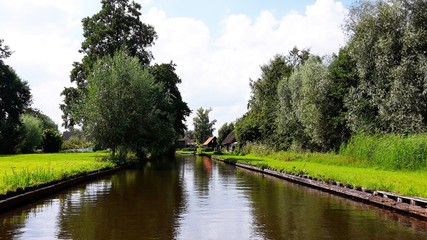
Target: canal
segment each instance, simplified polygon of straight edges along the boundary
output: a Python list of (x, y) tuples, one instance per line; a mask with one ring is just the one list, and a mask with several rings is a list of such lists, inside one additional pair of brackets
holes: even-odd
[(135, 169), (122, 171), (95, 181), (80, 185), (29, 205), (0, 215), (0, 239), (427, 239), (427, 222), (404, 216), (284, 181), (213, 161), (208, 157), (178, 156), (174, 159), (163, 160)]

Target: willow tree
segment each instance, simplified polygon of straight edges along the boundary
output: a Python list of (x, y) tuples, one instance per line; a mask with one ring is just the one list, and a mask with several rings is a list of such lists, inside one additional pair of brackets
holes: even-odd
[(86, 101), (83, 107), (82, 114), (86, 130), (96, 142), (106, 148), (110, 148), (114, 158), (119, 149), (119, 153), (126, 153), (130, 150), (137, 152), (141, 152), (143, 148), (149, 149), (155, 136), (162, 134), (157, 127), (161, 122), (157, 114), (158, 110), (157, 105), (160, 93), (160, 86), (155, 84), (153, 76), (145, 69), (141, 65), (138, 58), (128, 56), (125, 51), (119, 51), (112, 57), (106, 56), (98, 60), (93, 67), (93, 72), (88, 79), (88, 92)]
[(349, 52), (356, 65), (360, 79), (358, 85), (350, 91), (347, 103), (349, 110), (348, 124), (354, 132), (389, 132), (408, 133), (426, 130), (427, 117), (427, 2), (423, 0), (378, 0), (376, 1), (363, 1), (352, 8), (346, 25), (350, 37), (348, 46)]

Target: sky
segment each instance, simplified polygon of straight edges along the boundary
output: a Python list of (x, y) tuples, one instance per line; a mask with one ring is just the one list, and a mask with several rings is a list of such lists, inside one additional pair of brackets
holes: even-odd
[[(266, 1), (256, 0), (134, 0), (142, 5), (142, 22), (153, 25), (159, 37), (151, 49), (155, 59), (153, 63), (168, 63), (172, 61), (177, 65), (176, 72), (183, 81), (179, 86), (183, 99), (194, 112), (187, 120), (188, 129), (193, 129), (192, 120), (198, 107), (211, 108), (210, 119), (217, 119), (215, 127), (217, 131), (225, 122), (230, 123), (241, 117), (247, 110), (247, 105), (250, 95), (250, 79), (255, 80), (260, 77), (260, 66), (266, 64), (277, 54), (287, 54), (295, 45), (299, 48), (310, 48), (311, 52), (322, 56), (331, 55), (345, 45), (346, 37), (342, 27), (349, 8), (353, 2), (349, 0), (336, 1), (332, 0), (270, 0)], [(64, 99), (60, 94), (65, 87), (73, 86), (70, 82), (69, 77), (73, 62), (82, 60), (82, 56), (78, 51), (83, 40), (81, 20), (98, 12), (101, 8), (100, 0), (0, 0), (0, 38), (15, 53), (4, 62), (14, 68), (21, 79), (28, 82), (33, 96), (33, 107), (39, 109), (61, 126), (62, 122), (59, 106)]]

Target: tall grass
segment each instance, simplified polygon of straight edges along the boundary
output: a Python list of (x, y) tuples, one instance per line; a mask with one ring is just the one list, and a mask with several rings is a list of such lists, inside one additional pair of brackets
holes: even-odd
[(427, 169), (427, 134), (416, 134), (404, 136), (393, 134), (373, 135), (369, 136), (363, 135), (359, 135), (353, 136), (347, 144), (341, 146), (340, 154), (351, 157), (356, 162), (361, 162), (369, 166), (378, 167), (391, 170), (418, 170)]

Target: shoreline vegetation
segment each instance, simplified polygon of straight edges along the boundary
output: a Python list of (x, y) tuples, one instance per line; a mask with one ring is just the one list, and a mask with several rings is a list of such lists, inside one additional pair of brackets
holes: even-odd
[(364, 136), (357, 136), (351, 139), (348, 144), (342, 146), (339, 153), (302, 152), (290, 151), (274, 151), (263, 145), (255, 144), (248, 144), (243, 148), (242, 152), (213, 154), (214, 157), (252, 165), (284, 172), (310, 176), (325, 181), (334, 181), (357, 188), (362, 187), (374, 191), (381, 191), (392, 192), (407, 196), (427, 198), (427, 134), (417, 134), (408, 136), (390, 135)]
[(110, 161), (106, 161), (105, 158), (109, 154), (105, 152), (90, 152), (86, 153), (68, 153), (36, 154), (1, 155), (0, 156), (0, 196), (9, 192), (16, 192), (23, 189), (66, 179), (83, 174), (98, 170), (112, 168), (116, 165)]

